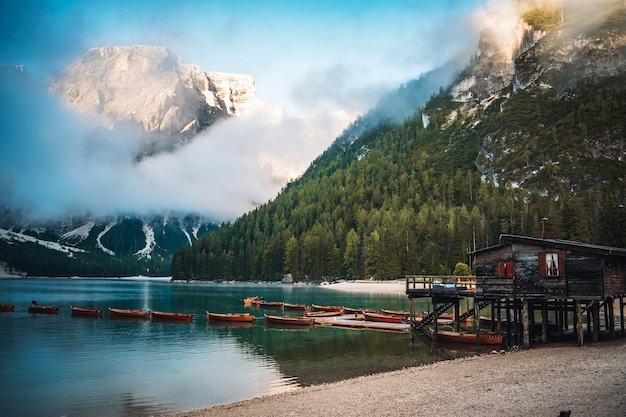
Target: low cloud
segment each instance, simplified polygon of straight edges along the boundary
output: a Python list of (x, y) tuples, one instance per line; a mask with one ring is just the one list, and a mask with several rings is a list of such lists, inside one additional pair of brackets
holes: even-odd
[(63, 106), (60, 101), (37, 88), (18, 88), (3, 84), (1, 102), (2, 108), (0, 142), (0, 205), (25, 208), (32, 217), (47, 219), (69, 214), (83, 215), (140, 214), (176, 211), (201, 213), (217, 221), (230, 220), (276, 196), (287, 181), (301, 174), (310, 163), (311, 155), (320, 154), (355, 116), (341, 112), (311, 116), (291, 117), (273, 107), (260, 107), (244, 117), (223, 122), (198, 135), (191, 143), (171, 153), (162, 153), (137, 162), (134, 157), (138, 152), (133, 132), (93, 127), (93, 121), (82, 118)]

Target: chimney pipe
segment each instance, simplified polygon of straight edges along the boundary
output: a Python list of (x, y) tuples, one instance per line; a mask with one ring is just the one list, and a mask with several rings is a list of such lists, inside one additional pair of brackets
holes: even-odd
[(542, 238), (545, 239), (546, 239), (547, 231), (547, 226), (548, 218), (546, 217), (544, 217), (541, 219), (542, 223)]

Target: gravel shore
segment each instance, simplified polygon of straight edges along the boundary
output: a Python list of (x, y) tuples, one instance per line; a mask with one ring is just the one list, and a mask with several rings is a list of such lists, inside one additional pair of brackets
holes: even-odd
[(559, 416), (561, 411), (571, 411), (571, 416), (626, 416), (626, 338), (579, 347), (571, 346), (548, 346), (515, 352), (497, 353), (436, 363), (430, 365), (357, 378), (334, 383), (303, 388), (295, 391), (174, 415), (180, 417), (242, 416), (247, 415), (258, 417), (329, 415), (354, 416), (530, 416)]

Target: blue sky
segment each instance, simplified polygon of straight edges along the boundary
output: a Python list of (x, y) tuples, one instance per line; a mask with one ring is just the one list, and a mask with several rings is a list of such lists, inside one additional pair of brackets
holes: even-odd
[(185, 61), (211, 71), (251, 74), (255, 79), (258, 99), (286, 110), (281, 120), (254, 119), (230, 121), (200, 136), (174, 154), (159, 155), (137, 163), (127, 154), (129, 138), (95, 132), (52, 98), (0, 96), (0, 198), (26, 204), (34, 215), (48, 217), (70, 212), (99, 214), (173, 210), (202, 212), (219, 221), (233, 219), (276, 195), (289, 179), (299, 176), (356, 116), (368, 110), (384, 92), (456, 58), (467, 59), (476, 49), (485, 10), (514, 0), (272, 0), (185, 1), (87, 0), (3, 0), (0, 5), (0, 64), (24, 65), (35, 79), (43, 82), (93, 47), (139, 44), (166, 46)]
[[(149, 2), (133, 0), (81, 1), (63, 0), (24, 0), (9, 2), (4, 0), (0, 17), (0, 63), (25, 65), (36, 78), (44, 78), (62, 69), (91, 47), (137, 44), (164, 45), (188, 62), (202, 66), (205, 70), (249, 74), (255, 77), (259, 96), (265, 101), (271, 101), (295, 112), (341, 107), (361, 111), (369, 107), (382, 88), (393, 87), (441, 64), (452, 56), (474, 47), (478, 37), (466, 18), (485, 0), (333, 0), (295, 1), (291, 0), (249, 1), (153, 0)], [(317, 86), (315, 92), (306, 91), (309, 84)], [(319, 84), (329, 86), (327, 91), (319, 91)], [(346, 90), (356, 99), (346, 101)]]

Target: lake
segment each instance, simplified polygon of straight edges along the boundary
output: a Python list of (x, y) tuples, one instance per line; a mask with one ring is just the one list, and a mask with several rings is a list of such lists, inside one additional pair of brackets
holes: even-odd
[[(376, 309), (408, 309), (408, 300), (404, 294), (349, 293), (302, 285), (180, 283), (151, 279), (30, 279), (0, 279), (0, 303), (15, 304), (15, 312), (0, 313), (0, 402), (3, 416), (143, 416), (196, 409), (358, 376), (419, 365), (476, 353), (472, 348), (431, 350), (429, 341), (419, 336), (412, 344), (409, 334), (321, 327), (299, 330), (265, 327), (261, 309), (243, 306), (243, 298), (255, 295), (274, 301), (308, 304), (340, 305)], [(109, 318), (108, 307), (194, 313), (192, 323), (175, 323), (114, 319)], [(247, 327), (207, 324), (205, 310), (216, 312), (250, 312), (260, 318), (255, 325)], [(71, 305), (103, 309), (105, 317), (97, 319), (71, 316)], [(54, 305), (60, 308), (58, 315), (30, 314), (27, 308), (33, 298), (41, 305)]]

